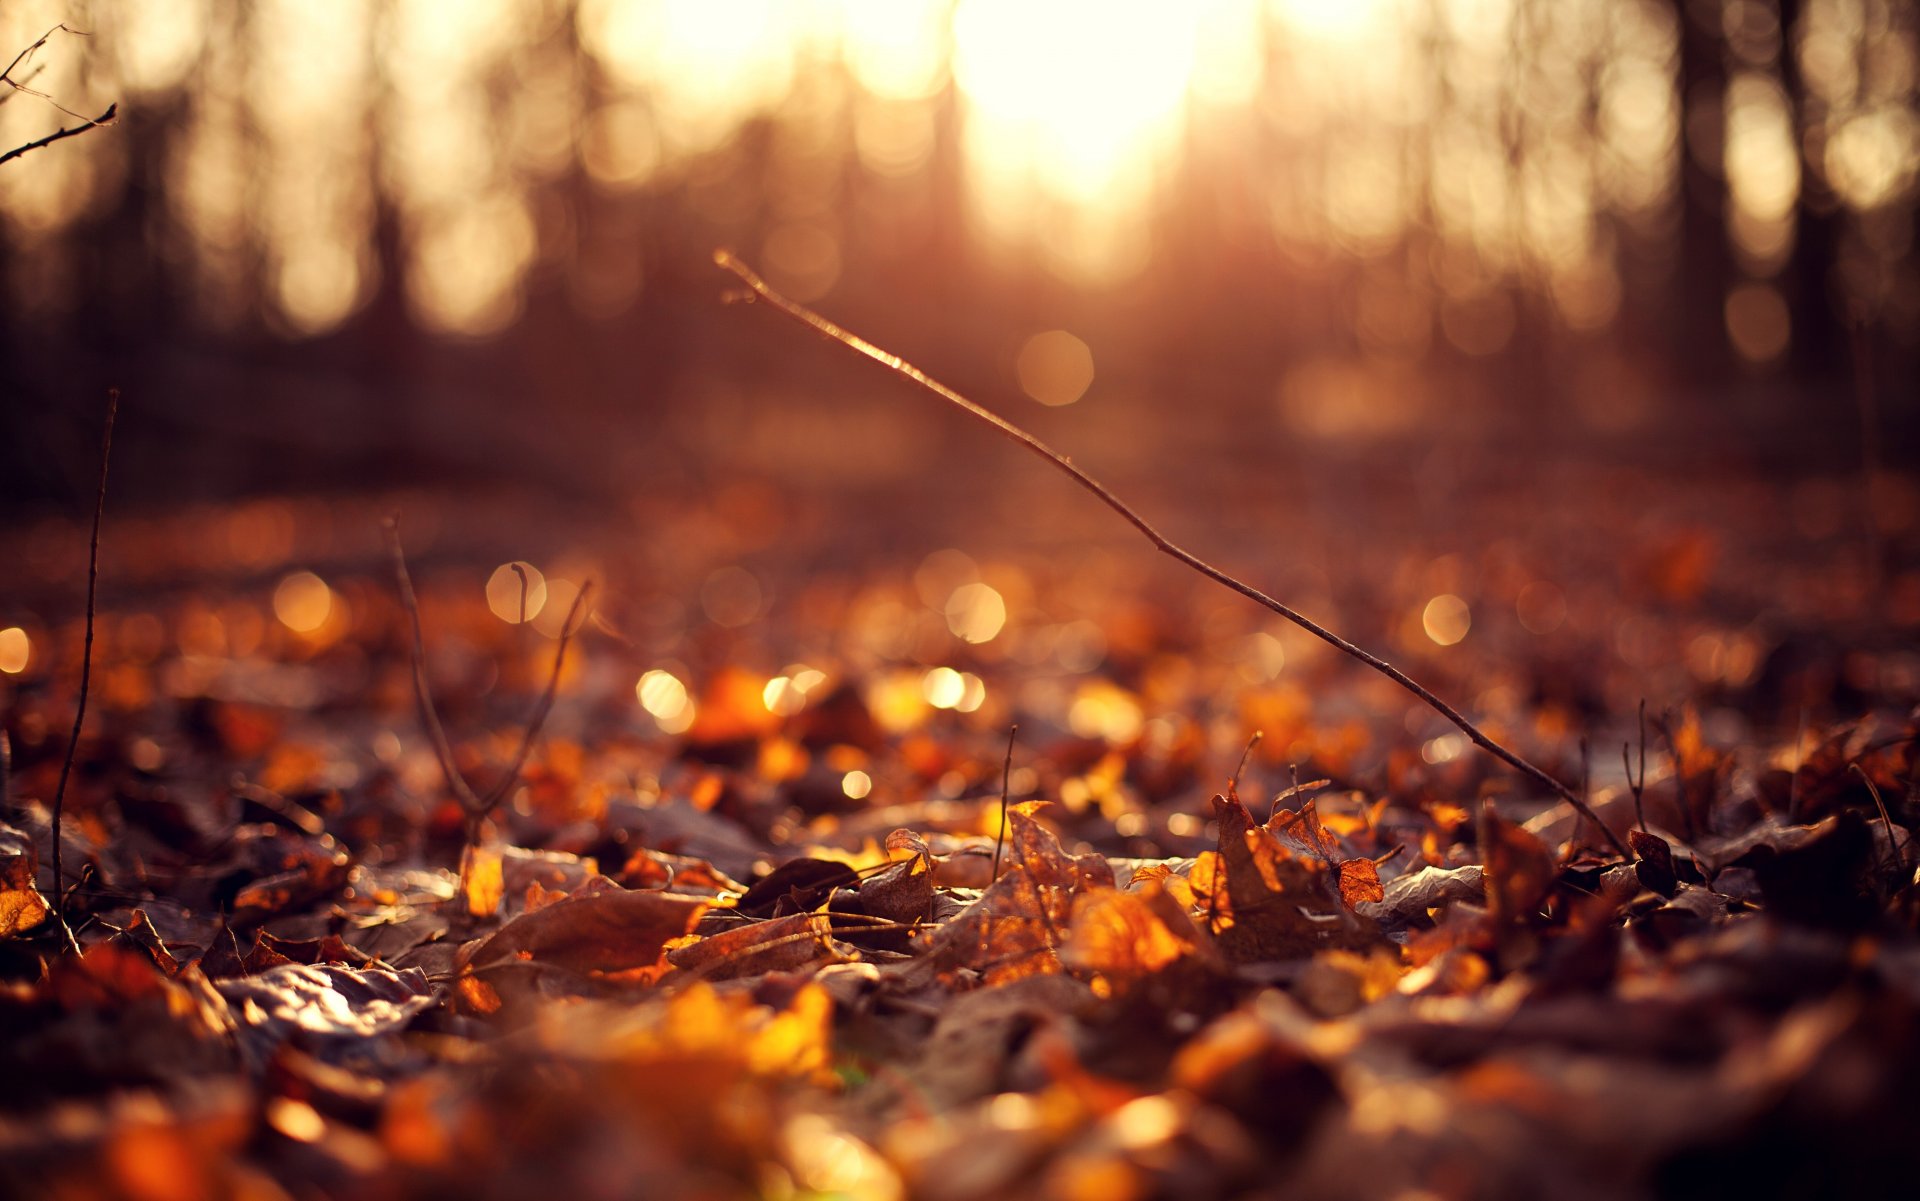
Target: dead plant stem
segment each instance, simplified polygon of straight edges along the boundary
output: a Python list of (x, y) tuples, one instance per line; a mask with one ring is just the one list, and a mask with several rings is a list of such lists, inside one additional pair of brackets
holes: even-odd
[(593, 588), (591, 581), (582, 587), (573, 600), (558, 640), (553, 667), (541, 697), (528, 717), (518, 748), (501, 779), (485, 796), (477, 795), (460, 770), (434, 703), (426, 673), (424, 638), (418, 600), (408, 571), (396, 517), (388, 519), (387, 526), (399, 593), (410, 622), (412, 677), (417, 711), (449, 787), (465, 815), (464, 830), (469, 852), (477, 845), (485, 819), (514, 787), (552, 710), (570, 645), (583, 624), (581, 615)]
[(1272, 612), (1395, 682), (1444, 717), (1480, 748), (1556, 795), (1593, 824), (1622, 858), (1631, 857), (1627, 848), (1577, 793), (1551, 775), (1489, 736), (1468, 718), (1404, 672), (1270, 596), (1170, 541), (1120, 498), (1071, 461), (1019, 427), (970, 400), (899, 357), (854, 334), (812, 310), (778, 293), (733, 253), (723, 249), (714, 253), (715, 264), (737, 277), (757, 296), (791, 319), (876, 362), (982, 422), (1063, 472), (1134, 528), (1165, 555)]
[(95, 637), (100, 534), (109, 472), (112, 435), (119, 399), (119, 390), (109, 389), (101, 452), (101, 469), (89, 545), (88, 581), (85, 615), (83, 654), (75, 717), (53, 800), (51, 820), (53, 885), (55, 914), (72, 949), (79, 950), (77, 941), (66, 919), (64, 909), (64, 872), (62, 840), (65, 795), (76, 756), (87, 707), (90, 688), (92, 654)]
[(1007, 828), (1010, 788), (1011, 762), (1018, 723), (1010, 726), (1003, 770), (1003, 784), (1000, 800), (1000, 820), (996, 838), (990, 883), (997, 883), (1001, 859)]

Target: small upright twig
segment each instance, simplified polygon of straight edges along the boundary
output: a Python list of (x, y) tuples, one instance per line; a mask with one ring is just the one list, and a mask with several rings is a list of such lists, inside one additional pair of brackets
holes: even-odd
[(518, 624), (524, 627), (528, 620), (530, 581), (525, 564), (516, 561), (508, 565), (519, 581), (519, 608)]
[[(553, 707), (570, 644), (584, 624), (580, 616), (592, 591), (592, 582), (583, 585), (576, 595), (558, 640), (553, 668), (544, 691), (528, 719), (516, 752), (499, 782), (483, 796), (476, 793), (460, 771), (432, 697), (426, 673), (424, 639), (418, 600), (407, 568), (396, 517), (389, 517), (386, 523), (401, 601), (410, 621), (412, 640), (411, 665), (417, 711), (448, 785), (465, 816), (465, 837), (469, 850), (477, 845), (485, 820), (514, 787)], [(523, 590), (522, 613), (526, 604)]]
[(36, 41), (17, 53), (4, 71), (0, 71), (0, 82), (16, 90), (29, 91), (21, 82), (14, 80), (13, 72), (29, 61), (38, 50), (45, 46), (55, 33), (64, 32), (74, 36), (91, 36), (85, 32), (73, 29), (64, 23), (58, 23), (40, 36)]
[(1895, 828), (1878, 787), (1867, 772), (1856, 761), (1848, 765), (1849, 769), (1860, 777), (1873, 798), (1889, 840), (1889, 854), (1893, 861), (1892, 865), (1896, 871), (1905, 870), (1906, 857), (1897, 840)]
[(396, 515), (388, 517), (386, 525), (400, 598), (410, 621), (411, 637), (411, 665), (417, 714), (443, 772), (446, 783), (463, 810), (471, 814), (480, 808), (480, 801), (458, 768), (451, 747), (437, 713), (426, 674), (426, 657), (422, 624), (418, 602), (407, 567), (399, 530), (399, 521)]
[(119, 398), (119, 390), (109, 389), (101, 452), (101, 468), (90, 540), (83, 655), (75, 717), (52, 804), (52, 867), (56, 915), (71, 947), (78, 951), (77, 940), (66, 920), (62, 900), (64, 893), (64, 869), (62, 851), (64, 798), (76, 755), (89, 697), (92, 653), (95, 637), (97, 586), (100, 534), (108, 479), (112, 435)]
[(1010, 727), (1003, 769), (1003, 785), (1000, 800), (1000, 819), (992, 865), (991, 882), (997, 883), (1000, 863), (1007, 829), (1010, 789), (1011, 759), (1019, 724), (1015, 723)]
[(1251, 736), (1245, 747), (1233, 773), (1228, 780), (1228, 792), (1237, 792), (1237, 784), (1250, 758), (1252, 753), (1264, 736), (1263, 731), (1256, 730)]
[(553, 668), (542, 696), (529, 718), (518, 749), (506, 773), (499, 782), (481, 801), (484, 811), (491, 811), (511, 790), (516, 784), (533, 745), (537, 740), (551, 711), (556, 696), (569, 645), (585, 623), (579, 619), (594, 586), (589, 580), (576, 594), (559, 637)]
[(1115, 494), (1069, 460), (1026, 431), (961, 395), (911, 364), (776, 291), (732, 252), (722, 249), (714, 252), (715, 263), (741, 280), (751, 292), (785, 316), (878, 363), (957, 408), (1049, 463), (1107, 506), (1162, 552), (1202, 575), (1256, 603), (1392, 680), (1447, 719), (1476, 745), (1559, 797), (1595, 825), (1622, 859), (1631, 857), (1628, 849), (1574, 790), (1491, 737), (1464, 715), (1397, 668), (1277, 600), (1170, 541)]
[(1636, 780), (1631, 759), (1629, 744), (1623, 742), (1622, 751), (1624, 772), (1635, 804), (1636, 822), (1641, 833), (1648, 834), (1644, 811), (1644, 794), (1646, 779), (1646, 709), (1644, 697), (1638, 706), (1639, 736), (1639, 772)]

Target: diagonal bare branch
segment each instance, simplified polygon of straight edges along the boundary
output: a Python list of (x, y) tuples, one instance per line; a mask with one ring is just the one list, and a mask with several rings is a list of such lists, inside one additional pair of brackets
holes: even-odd
[(732, 252), (721, 249), (714, 252), (715, 263), (741, 280), (752, 292), (787, 317), (876, 362), (982, 422), (1061, 471), (1126, 521), (1162, 552), (1204, 576), (1258, 604), (1383, 675), (1438, 712), (1478, 746), (1554, 794), (1593, 824), (1622, 858), (1632, 857), (1624, 843), (1604, 824), (1580, 795), (1545, 771), (1489, 736), (1466, 716), (1399, 669), (1248, 584), (1170, 541), (1120, 498), (1068, 459), (1030, 434), (937, 381), (913, 365), (780, 294)]
[(83, 120), (82, 124), (62, 128), (47, 136), (14, 148), (0, 155), (0, 165), (13, 160), (30, 152), (46, 147), (64, 139), (76, 136), (113, 123), (116, 118), (117, 104), (112, 104), (97, 118)]

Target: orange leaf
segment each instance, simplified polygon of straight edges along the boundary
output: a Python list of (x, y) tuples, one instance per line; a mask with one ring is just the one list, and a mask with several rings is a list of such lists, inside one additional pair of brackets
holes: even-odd
[(1370, 858), (1354, 858), (1341, 863), (1339, 871), (1339, 888), (1342, 899), (1350, 909), (1362, 903), (1377, 903), (1384, 899), (1384, 889), (1379, 878), (1377, 866)]

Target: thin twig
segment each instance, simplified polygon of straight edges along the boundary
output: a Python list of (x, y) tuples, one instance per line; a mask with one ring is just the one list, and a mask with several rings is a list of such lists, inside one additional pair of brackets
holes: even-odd
[(530, 583), (525, 564), (516, 561), (508, 565), (518, 578), (519, 586), (519, 611), (518, 624), (524, 626), (528, 620), (528, 611)]
[(1271, 611), (1388, 678), (1438, 712), (1478, 746), (1561, 798), (1597, 827), (1621, 858), (1631, 857), (1627, 848), (1577, 793), (1551, 775), (1490, 737), (1468, 718), (1400, 670), (1248, 584), (1170, 541), (1122, 500), (1080, 468), (1030, 434), (937, 381), (919, 369), (772, 289), (759, 275), (728, 250), (715, 250), (715, 264), (739, 278), (752, 292), (786, 316), (875, 361), (981, 421), (1067, 475), (1132, 526), (1162, 552), (1208, 578)]
[(1644, 697), (1638, 706), (1639, 734), (1639, 771), (1637, 780), (1634, 774), (1629, 745), (1624, 742), (1622, 747), (1623, 767), (1630, 790), (1634, 800), (1637, 826), (1644, 835), (1648, 833), (1644, 811), (1644, 795), (1646, 779), (1646, 709)]
[(997, 883), (1000, 863), (1007, 829), (1010, 787), (1011, 760), (1018, 724), (1014, 723), (1010, 727), (1003, 770), (1003, 785), (1001, 794), (1000, 819), (995, 846), (990, 883)]
[(45, 64), (41, 64), (34, 67), (23, 79), (15, 80), (8, 77), (3, 81), (12, 86), (8, 90), (0, 93), (0, 105), (4, 105), (16, 95), (21, 94), (38, 94), (34, 89), (24, 86), (44, 73)]
[(89, 547), (89, 559), (83, 654), (76, 712), (52, 807), (52, 865), (56, 916), (72, 949), (79, 950), (77, 940), (66, 921), (62, 899), (64, 891), (64, 869), (62, 851), (62, 837), (65, 794), (76, 755), (87, 706), (90, 686), (92, 650), (94, 646), (100, 533), (107, 487), (112, 435), (119, 399), (119, 390), (109, 389), (101, 452), (101, 470)]
[(43, 148), (64, 139), (113, 123), (117, 113), (117, 104), (111, 104), (98, 118), (88, 119), (83, 118), (81, 124), (62, 128), (43, 138), (21, 145), (0, 155), (0, 164), (14, 160), (32, 151)]
[(1306, 792), (1315, 790), (1331, 785), (1332, 781), (1329, 777), (1303, 783), (1299, 780), (1297, 764), (1289, 764), (1290, 786), (1277, 792), (1270, 803), (1267, 825), (1271, 826), (1279, 812), (1280, 805)]
[(483, 812), (490, 812), (517, 783), (531, 748), (541, 732), (553, 706), (569, 646), (583, 624), (578, 618), (591, 593), (593, 585), (589, 581), (577, 592), (560, 635), (553, 668), (543, 695), (530, 716), (518, 749), (504, 777), (482, 800)]
[(1234, 771), (1228, 782), (1228, 791), (1233, 792), (1237, 791), (1238, 781), (1248, 762), (1252, 753), (1264, 736), (1263, 731), (1256, 730), (1249, 739)]
[(410, 620), (412, 643), (411, 663), (417, 713), (441, 767), (447, 784), (461, 807), (470, 817), (481, 809), (481, 802), (457, 767), (451, 747), (434, 705), (426, 673), (424, 639), (418, 602), (407, 567), (399, 532), (399, 521), (396, 515), (388, 517), (386, 524), (398, 587), (403, 606)]
[[(65, 106), (48, 94), (28, 85), (27, 81), (13, 78), (13, 72), (31, 58), (55, 33), (62, 32), (84, 37), (90, 35), (61, 23), (54, 26), (33, 43), (19, 52), (0, 75), (0, 84), (11, 90), (0, 95), (1, 101), (21, 92), (44, 101), (63, 114), (78, 119), (82, 124), (60, 129), (45, 137), (22, 145), (0, 155), (1, 164), (62, 140), (114, 122), (117, 112), (117, 104), (111, 104), (99, 117), (89, 119), (83, 114)], [(36, 78), (41, 70), (36, 69), (27, 79)]]
[(479, 843), (484, 822), (518, 782), (527, 759), (552, 710), (570, 645), (584, 623), (580, 617), (593, 589), (591, 581), (581, 587), (575, 597), (559, 637), (553, 668), (542, 696), (528, 718), (518, 747), (503, 776), (485, 796), (477, 795), (459, 769), (432, 696), (426, 672), (424, 638), (418, 600), (409, 576), (396, 517), (388, 517), (387, 527), (399, 592), (409, 619), (412, 638), (411, 664), (417, 711), (449, 788), (464, 814), (465, 851), (462, 856), (462, 892), (466, 883), (464, 876)]
[(1889, 853), (1896, 871), (1905, 870), (1906, 857), (1896, 837), (1895, 828), (1878, 787), (1866, 771), (1856, 761), (1849, 765), (1850, 770), (1859, 776), (1868, 789), (1875, 803), (1889, 840)]
[(87, 37), (92, 35), (84, 31), (76, 30), (60, 22), (48, 30), (34, 42), (16, 54), (5, 70), (0, 72), (0, 80), (14, 86), (18, 86), (11, 78), (13, 72), (48, 42), (55, 33), (64, 32), (74, 36)]

